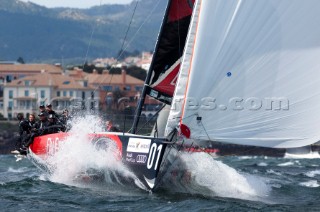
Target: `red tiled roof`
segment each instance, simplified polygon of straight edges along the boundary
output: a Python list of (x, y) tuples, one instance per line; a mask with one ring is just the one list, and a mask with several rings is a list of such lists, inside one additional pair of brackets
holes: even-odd
[(35, 75), (29, 76), (19, 79), (18, 79), (6, 84), (7, 87), (25, 87), (25, 81), (29, 81), (30, 82), (30, 86), (35, 87), (42, 87), (40, 86), (48, 87), (52, 86), (61, 89), (78, 89), (82, 90), (93, 89), (91, 86), (85, 87), (80, 84), (79, 81), (72, 77), (70, 77), (65, 75), (51, 74), (45, 73), (41, 73)]
[(35, 72), (35, 73), (45, 72), (53, 74), (61, 74), (62, 72), (62, 68), (58, 66), (47, 64), (0, 64), (0, 72)]
[(144, 83), (144, 81), (126, 74), (125, 78), (125, 84), (123, 81), (123, 75), (121, 74), (90, 74), (86, 76), (90, 85), (94, 84), (103, 85), (116, 85), (120, 84), (133, 85), (143, 85)]

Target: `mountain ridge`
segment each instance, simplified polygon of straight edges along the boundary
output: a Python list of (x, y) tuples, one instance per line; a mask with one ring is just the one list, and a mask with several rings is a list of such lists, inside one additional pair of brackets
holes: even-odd
[[(55, 8), (51, 9), (28, 2), (22, 2), (18, 0), (0, 0), (0, 26), (2, 30), (0, 32), (0, 60), (15, 60), (20, 56), (27, 62), (49, 62), (72, 63), (90, 61), (90, 59), (116, 56), (120, 50), (126, 30), (127, 30), (136, 2), (125, 5), (105, 5), (92, 7), (88, 9), (60, 8)], [(160, 0), (157, 7), (155, 9), (155, 2), (151, 0), (143, 0), (139, 2), (125, 45), (129, 44), (127, 51), (134, 51), (153, 50), (157, 37), (166, 5), (166, 1)], [(131, 40), (139, 29), (139, 32), (133, 42), (127, 43)], [(150, 20), (145, 20), (151, 12)], [(141, 23), (144, 23), (143, 27), (140, 29)]]

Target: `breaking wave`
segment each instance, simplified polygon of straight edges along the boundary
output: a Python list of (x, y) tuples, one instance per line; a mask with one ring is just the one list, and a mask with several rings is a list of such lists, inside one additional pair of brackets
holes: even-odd
[(281, 163), (276, 166), (282, 167), (293, 166), (295, 165), (295, 162), (289, 161), (290, 162)]
[(301, 186), (312, 188), (318, 188), (320, 186), (318, 182), (316, 181), (318, 180), (310, 180), (310, 181), (299, 183), (300, 187)]
[(123, 181), (127, 181), (140, 188), (145, 189), (144, 185), (140, 182), (136, 176), (123, 165), (112, 148), (101, 148), (93, 142), (91, 140), (88, 136), (89, 133), (102, 132), (102, 123), (99, 117), (89, 115), (81, 118), (75, 119), (72, 124), (72, 127), (66, 140), (66, 142), (59, 142), (59, 150), (53, 155), (48, 157), (45, 162), (48, 176), (47, 176), (50, 181), (74, 186), (86, 186), (96, 184), (107, 186), (117, 186), (121, 185)]
[(320, 170), (313, 170), (315, 171), (310, 171), (304, 174), (307, 176), (310, 177), (314, 178), (312, 177), (315, 177), (316, 175), (320, 175)]
[(268, 166), (268, 164), (264, 162), (261, 162), (256, 165), (258, 166), (264, 167)]

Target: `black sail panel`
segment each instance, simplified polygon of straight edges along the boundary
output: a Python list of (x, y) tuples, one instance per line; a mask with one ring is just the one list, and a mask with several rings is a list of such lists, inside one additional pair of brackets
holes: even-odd
[[(151, 66), (150, 71), (152, 71), (152, 76), (149, 82), (150, 87), (146, 93), (151, 96), (162, 101), (163, 98), (159, 98), (162, 96), (169, 98), (173, 96), (176, 81), (180, 66), (180, 59), (182, 55), (185, 44), (190, 22), (194, 0), (171, 0), (169, 4), (167, 15), (164, 19), (163, 27), (161, 32), (159, 36), (157, 47), (154, 54), (153, 61)], [(163, 102), (171, 103), (167, 101)]]

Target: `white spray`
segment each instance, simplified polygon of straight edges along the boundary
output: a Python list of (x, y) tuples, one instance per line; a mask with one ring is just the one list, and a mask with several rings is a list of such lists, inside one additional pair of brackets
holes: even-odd
[[(212, 197), (216, 196), (241, 199), (256, 200), (266, 199), (265, 198), (271, 190), (263, 178), (247, 174), (242, 174), (236, 171), (235, 169), (228, 166), (220, 161), (215, 160), (213, 157), (206, 153), (178, 153), (180, 159), (175, 161), (169, 169), (163, 180), (162, 186), (178, 192), (189, 193), (197, 195), (211, 196)], [(181, 173), (175, 171), (181, 169), (188, 170)]]
[[(100, 118), (92, 115), (74, 119), (72, 123), (72, 127), (66, 140), (66, 142), (62, 142), (59, 146), (59, 151), (52, 156), (49, 157), (46, 161), (50, 174), (49, 179), (54, 182), (70, 185), (81, 186), (86, 185), (86, 180), (91, 175), (93, 170), (95, 175), (99, 177), (103, 177), (103, 183), (107, 185), (110, 184), (119, 184), (121, 180), (116, 177), (118, 176), (133, 181), (139, 188), (146, 189), (143, 185), (132, 172), (129, 171), (115, 155), (110, 149), (98, 149), (93, 145), (88, 136), (91, 133), (103, 132), (103, 126)], [(80, 181), (84, 178), (84, 182)]]
[[(240, 174), (234, 169), (214, 159), (209, 155), (205, 153), (175, 153), (179, 155), (179, 159), (174, 161), (173, 165), (168, 167), (167, 174), (164, 176), (162, 186), (171, 192), (184, 192), (198, 195), (228, 197), (233, 198), (256, 200), (263, 198), (268, 195), (270, 189), (262, 178), (255, 176)], [(122, 182), (115, 177), (120, 175), (121, 178), (130, 179), (134, 184), (142, 189), (146, 189), (136, 176), (123, 165), (122, 162), (115, 157), (114, 153), (103, 149), (96, 149), (88, 137), (88, 134), (103, 131), (102, 124), (98, 117), (90, 116), (85, 116), (87, 117), (74, 119), (68, 140), (59, 146), (59, 151), (54, 155), (48, 158), (46, 162), (50, 171), (49, 179), (54, 182), (78, 186), (87, 186), (74, 180), (82, 173), (89, 173), (92, 169), (104, 174), (104, 183), (117, 189)], [(117, 175), (113, 175), (116, 171)]]

